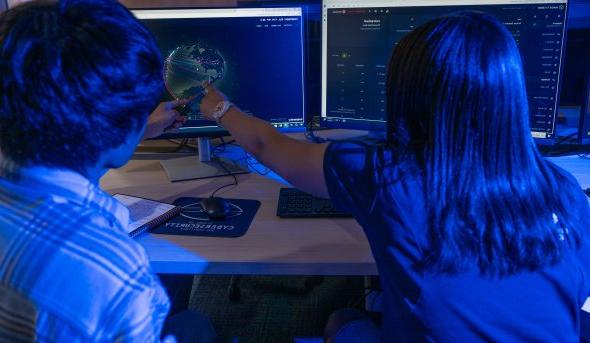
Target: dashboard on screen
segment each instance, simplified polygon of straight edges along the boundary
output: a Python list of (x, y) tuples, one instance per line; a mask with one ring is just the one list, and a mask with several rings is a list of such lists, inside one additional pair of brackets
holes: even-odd
[(566, 0), (501, 0), (497, 1), (451, 0), (369, 0), (365, 1), (337, 0), (324, 0), (322, 17), (323, 25), (322, 48), (322, 102), (321, 121), (323, 126), (376, 130), (386, 130), (386, 98), (385, 94), (387, 67), (392, 50), (402, 37), (420, 25), (434, 18), (455, 12), (467, 10), (481, 11), (494, 15), (507, 26), (518, 44), (522, 56), (530, 110), (530, 120), (533, 137), (543, 139), (554, 138), (557, 114), (568, 4)]

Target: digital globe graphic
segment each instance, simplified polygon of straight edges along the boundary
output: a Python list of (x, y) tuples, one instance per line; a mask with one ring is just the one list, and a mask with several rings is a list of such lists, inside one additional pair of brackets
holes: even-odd
[(166, 87), (169, 93), (176, 99), (184, 99), (200, 94), (203, 89), (202, 85), (204, 81), (208, 81), (212, 83), (220, 80), (224, 77), (225, 67), (225, 60), (222, 54), (218, 50), (205, 47), (197, 44), (191, 45), (182, 45), (173, 50), (164, 61), (164, 78)]

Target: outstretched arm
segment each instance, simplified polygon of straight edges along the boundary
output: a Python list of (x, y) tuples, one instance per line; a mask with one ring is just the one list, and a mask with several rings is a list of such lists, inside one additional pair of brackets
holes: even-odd
[[(233, 137), (243, 148), (254, 156), (261, 162), (299, 189), (314, 195), (327, 198), (329, 196), (323, 172), (323, 162), (327, 144), (313, 144), (308, 142), (296, 140), (278, 132), (273, 126), (266, 122), (257, 118), (249, 116), (240, 110), (236, 106), (232, 106), (220, 120), (221, 125), (229, 131)], [(214, 120), (213, 115), (219, 103), (226, 100), (225, 96), (210, 84), (207, 88), (208, 93), (203, 99), (201, 105), (201, 113), (210, 120)]]

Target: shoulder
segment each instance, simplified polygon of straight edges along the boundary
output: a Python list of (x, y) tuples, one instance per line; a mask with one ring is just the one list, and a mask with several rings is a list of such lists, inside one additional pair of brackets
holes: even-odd
[(546, 179), (548, 184), (545, 196), (551, 197), (554, 203), (554, 213), (557, 213), (557, 219), (561, 226), (563, 231), (575, 242), (576, 250), (576, 255), (581, 263), (587, 290), (590, 289), (590, 273), (587, 266), (590, 259), (590, 228), (588, 224), (590, 221), (590, 200), (584, 193), (576, 178), (568, 171), (549, 160), (545, 160)]
[(553, 190), (559, 194), (568, 210), (568, 212), (578, 216), (578, 218), (586, 222), (590, 219), (590, 205), (588, 197), (583, 192), (582, 188), (576, 178), (571, 173), (560, 166), (549, 160), (545, 159), (544, 161), (549, 174), (546, 178), (550, 184), (549, 185)]
[[(77, 266), (77, 270), (91, 269), (98, 275), (102, 274), (116, 278), (135, 271), (140, 266), (148, 266), (148, 258), (143, 248), (126, 234), (123, 229), (108, 216), (91, 208), (87, 208), (76, 204), (54, 202), (47, 198), (36, 209), (34, 214), (22, 225), (10, 244), (7, 256), (13, 263), (26, 265), (28, 270), (35, 268), (42, 270), (49, 266), (63, 264), (62, 271), (68, 271), (65, 266)], [(25, 275), (34, 276), (38, 273), (21, 273)]]
[(82, 332), (97, 333), (105, 326), (103, 322), (116, 309), (122, 311), (127, 298), (134, 294), (153, 294), (159, 285), (151, 270), (147, 256), (143, 248), (119, 229), (108, 224), (110, 222), (98, 213), (66, 204), (54, 204), (51, 209), (58, 213), (67, 213), (67, 221), (59, 220), (62, 216), (49, 217), (35, 221), (26, 241), (19, 241), (27, 245), (14, 262), (15, 268), (10, 282), (13, 287), (32, 300), (43, 311), (53, 314)]
[(80, 254), (78, 263), (96, 267), (102, 263), (111, 265), (113, 274), (126, 274), (131, 273), (141, 267), (150, 265), (144, 248), (127, 234), (114, 219), (113, 215), (98, 212), (93, 209), (72, 206), (68, 204), (63, 204), (63, 211), (70, 211), (71, 222), (65, 224), (57, 223), (52, 224), (59, 226), (59, 230), (63, 232), (68, 246), (76, 247)]
[(330, 145), (326, 152), (324, 163), (324, 175), (329, 194), (336, 208), (351, 213), (358, 219), (373, 213), (380, 203), (390, 204), (394, 201), (404, 202), (406, 198), (405, 193), (420, 194), (420, 172), (412, 153), (402, 153), (399, 149), (382, 144), (373, 145), (360, 142), (337, 142)]
[(414, 154), (404, 152), (397, 147), (384, 144), (367, 144), (362, 142), (350, 141), (344, 142), (334, 142), (330, 144), (326, 151), (324, 163), (324, 169), (333, 173), (362, 174), (366, 182), (375, 177), (379, 177), (389, 181), (398, 180), (407, 175), (418, 175), (419, 171)]

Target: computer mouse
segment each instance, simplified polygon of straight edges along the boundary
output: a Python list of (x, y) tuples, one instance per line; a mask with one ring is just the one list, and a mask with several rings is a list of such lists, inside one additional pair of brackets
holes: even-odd
[(201, 202), (201, 206), (204, 212), (208, 215), (210, 219), (217, 220), (222, 220), (228, 215), (230, 211), (230, 207), (229, 202), (222, 198), (214, 197), (210, 197), (202, 200)]

